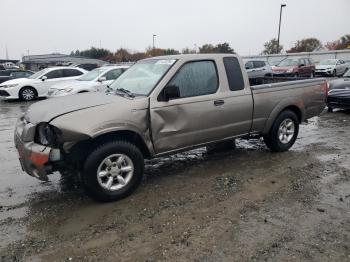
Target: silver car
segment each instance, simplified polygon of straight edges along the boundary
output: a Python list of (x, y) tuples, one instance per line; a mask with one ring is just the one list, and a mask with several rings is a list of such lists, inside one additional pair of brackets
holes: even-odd
[(340, 59), (328, 59), (321, 61), (316, 67), (315, 74), (318, 75), (322, 75), (324, 76), (329, 75), (334, 77), (342, 75), (348, 70), (348, 64), (344, 61)]
[(272, 76), (272, 69), (270, 65), (265, 61), (251, 60), (250, 60), (245, 63), (245, 68), (247, 72), (249, 78), (254, 78), (267, 77)]

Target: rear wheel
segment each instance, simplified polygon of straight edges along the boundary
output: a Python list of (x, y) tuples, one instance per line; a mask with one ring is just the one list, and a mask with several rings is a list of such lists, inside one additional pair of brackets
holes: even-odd
[(294, 112), (289, 110), (287, 110), (280, 113), (276, 119), (269, 133), (266, 135), (264, 137), (265, 144), (274, 152), (282, 152), (286, 151), (294, 144), (299, 132), (299, 122), (298, 118)]
[(97, 200), (105, 202), (117, 200), (126, 197), (134, 191), (140, 183), (142, 178), (144, 167), (144, 161), (143, 156), (139, 149), (134, 145), (126, 141), (113, 141), (102, 145), (93, 151), (87, 158), (84, 165), (82, 177), (84, 186), (91, 197)]
[(37, 95), (37, 93), (35, 89), (31, 87), (23, 87), (19, 92), (19, 98), (23, 101), (30, 101), (34, 99)]

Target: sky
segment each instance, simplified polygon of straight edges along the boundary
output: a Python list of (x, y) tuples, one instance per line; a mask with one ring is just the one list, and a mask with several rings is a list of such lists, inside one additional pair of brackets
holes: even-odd
[(0, 0), (1, 7), (0, 24), (0, 58), (6, 58), (6, 46), (10, 59), (20, 59), (23, 55), (32, 54), (46, 54), (56, 52), (69, 54), (73, 50), (83, 50), (93, 46), (107, 48), (114, 52), (120, 47), (127, 48), (133, 51), (144, 51), (147, 47), (152, 46), (152, 36), (156, 33), (155, 46), (161, 48), (173, 48), (181, 51), (185, 47), (193, 48), (207, 43), (216, 44), (226, 42), (240, 55), (252, 55), (259, 54), (263, 49), (263, 44), (273, 38), (277, 38), (280, 6), (283, 3), (287, 5), (283, 10), (280, 42), (287, 50), (298, 40), (308, 37), (316, 37), (324, 43), (335, 40), (346, 34), (350, 34), (350, 0), (209, 0), (178, 0), (174, 1), (164, 0), (55, 0)]

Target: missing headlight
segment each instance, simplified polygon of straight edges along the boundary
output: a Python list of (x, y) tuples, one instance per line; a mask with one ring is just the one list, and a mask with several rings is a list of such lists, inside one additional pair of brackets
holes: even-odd
[(41, 123), (37, 125), (36, 130), (35, 137), (34, 141), (42, 145), (49, 146), (55, 145), (57, 141), (58, 135), (60, 134), (60, 130), (57, 128), (47, 123)]

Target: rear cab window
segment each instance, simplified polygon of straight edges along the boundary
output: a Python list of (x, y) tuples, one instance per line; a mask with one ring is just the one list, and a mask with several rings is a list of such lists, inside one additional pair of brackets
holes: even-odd
[(242, 72), (241, 67), (237, 58), (235, 57), (224, 57), (223, 60), (224, 65), (229, 85), (230, 90), (232, 91), (236, 91), (243, 90), (245, 86)]

